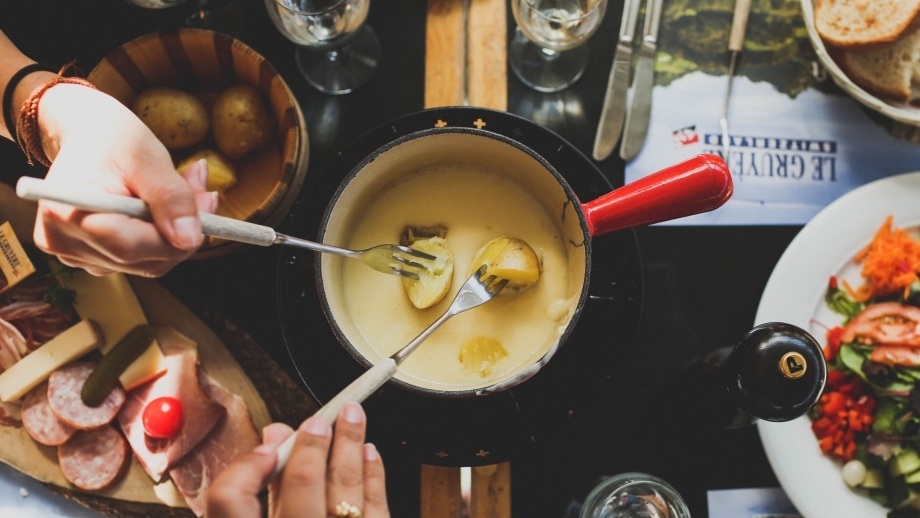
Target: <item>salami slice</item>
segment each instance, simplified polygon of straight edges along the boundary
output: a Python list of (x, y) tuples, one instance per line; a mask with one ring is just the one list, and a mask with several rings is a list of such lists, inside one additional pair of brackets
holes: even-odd
[(76, 430), (58, 419), (51, 410), (48, 401), (48, 382), (43, 382), (25, 395), (21, 409), (21, 417), (23, 425), (31, 437), (39, 443), (51, 446), (57, 446), (63, 444), (73, 435)]
[(78, 430), (89, 430), (101, 427), (112, 421), (124, 403), (125, 399), (125, 391), (120, 385), (116, 385), (100, 406), (90, 407), (82, 403), (80, 393), (83, 385), (95, 367), (94, 363), (76, 361), (70, 363), (50, 375), (48, 382), (48, 398), (50, 409), (58, 419)]
[(104, 489), (111, 486), (125, 473), (129, 458), (127, 443), (123, 436), (110, 425), (90, 431), (78, 431), (65, 443), (57, 447), (59, 464), (64, 475), (73, 485), (81, 489), (91, 491)]

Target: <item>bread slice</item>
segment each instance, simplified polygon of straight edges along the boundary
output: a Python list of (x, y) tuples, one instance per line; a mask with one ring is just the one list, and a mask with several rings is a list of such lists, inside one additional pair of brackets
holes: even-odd
[(848, 50), (871, 47), (880, 44), (893, 42), (913, 28), (920, 19), (920, 0), (815, 0), (814, 10), (815, 28), (824, 41), (831, 45)]
[(920, 30), (915, 30), (893, 43), (868, 51), (845, 51), (838, 54), (838, 63), (850, 79), (868, 91), (877, 95), (901, 101), (908, 101), (911, 95), (911, 83), (920, 66)]

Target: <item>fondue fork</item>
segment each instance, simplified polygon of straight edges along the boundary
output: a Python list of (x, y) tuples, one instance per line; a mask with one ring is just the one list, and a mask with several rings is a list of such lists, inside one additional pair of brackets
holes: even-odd
[[(314, 242), (278, 233), (270, 227), (206, 213), (199, 213), (203, 235), (260, 246), (283, 245), (296, 247), (358, 259), (377, 271), (419, 281), (419, 274), (409, 269), (426, 270), (427, 266), (423, 261), (434, 261), (437, 257), (406, 246), (383, 244), (363, 250), (352, 250)], [(21, 198), (34, 201), (46, 200), (64, 203), (80, 209), (95, 212), (117, 213), (151, 221), (151, 216), (148, 205), (138, 198), (85, 190), (73, 185), (50, 182), (35, 178), (23, 177), (17, 182), (17, 195)]]
[[(394, 354), (376, 364), (325, 404), (316, 414), (332, 424), (343, 407), (350, 402), (361, 403), (372, 394), (396, 373), (398, 365), (441, 325), (451, 317), (484, 304), (500, 292), (507, 284), (509, 280), (496, 280), (496, 276), (490, 276), (483, 279), (487, 268), (484, 264), (463, 284), (447, 311), (414, 339)], [(272, 479), (282, 472), (290, 456), (297, 434), (292, 434), (277, 449), (278, 459)]]

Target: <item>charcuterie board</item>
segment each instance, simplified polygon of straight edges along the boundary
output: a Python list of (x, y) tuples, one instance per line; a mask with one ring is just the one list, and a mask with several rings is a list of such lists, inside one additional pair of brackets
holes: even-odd
[[(182, 497), (170, 481), (156, 486), (137, 460), (133, 456), (126, 476), (110, 488), (92, 492), (84, 492), (69, 483), (59, 468), (56, 448), (42, 445), (33, 440), (23, 427), (0, 426), (0, 461), (46, 484), (55, 491), (91, 507), (123, 516), (143, 515), (150, 516), (193, 516)], [(254, 425), (258, 431), (273, 420), (256, 387), (215, 332), (157, 281), (130, 277), (130, 283), (150, 325), (172, 327), (196, 343), (201, 368), (212, 378), (245, 401)]]

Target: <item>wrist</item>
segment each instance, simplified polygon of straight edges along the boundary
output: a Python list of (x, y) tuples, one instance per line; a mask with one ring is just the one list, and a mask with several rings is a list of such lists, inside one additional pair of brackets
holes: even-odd
[(36, 71), (24, 77), (14, 89), (11, 102), (5, 108), (10, 111), (10, 118), (14, 127), (8, 129), (12, 137), (18, 132), (15, 126), (18, 122), (23, 105), (35, 90), (55, 77), (54, 72), (40, 71)]

